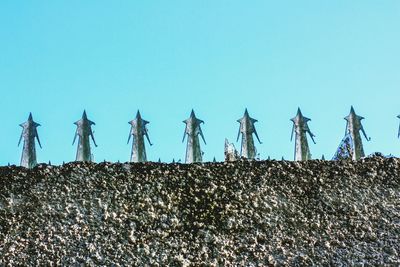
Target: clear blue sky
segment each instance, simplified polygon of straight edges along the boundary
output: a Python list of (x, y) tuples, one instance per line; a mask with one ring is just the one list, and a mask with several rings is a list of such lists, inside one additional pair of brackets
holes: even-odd
[(295, 116), (297, 107), (301, 107), (304, 115), (313, 120), (308, 124), (316, 136), (317, 145), (310, 145), (313, 157), (320, 158), (322, 154), (331, 158), (344, 134), (346, 117), (352, 104), (357, 113), (365, 117), (364, 126), (372, 141), (364, 143), (366, 152), (380, 151), (386, 154), (400, 155), (400, 141), (397, 137), (400, 109), (400, 1), (341, 0), (335, 1), (227, 1), (204, 0), (196, 1), (31, 1), (5, 0), (0, 2), (0, 113), (2, 119), (0, 137), (0, 164), (19, 164), (21, 149), (17, 144), (21, 130), (19, 124), (25, 121), (31, 111), (35, 120), (42, 125), (38, 129), (44, 149), (38, 149), (38, 161), (60, 163), (74, 160), (76, 147), (72, 145), (76, 122), (81, 116), (83, 109), (87, 110), (89, 119), (95, 122), (94, 131), (99, 147), (92, 149), (96, 160), (128, 161), (131, 147), (126, 144), (130, 127), (128, 123), (139, 108), (144, 119), (150, 121), (148, 127), (153, 146), (147, 149), (149, 159), (167, 161), (184, 158), (185, 146), (182, 142), (184, 127), (182, 121), (188, 117), (193, 107), (199, 119), (204, 119), (203, 131), (208, 144), (203, 147), (205, 160), (223, 159), (224, 137), (235, 142), (239, 124), (235, 121), (240, 118), (246, 106), (251, 116), (259, 120), (257, 129), (263, 144), (257, 146), (262, 158), (268, 157), (292, 159), (294, 144), (290, 139), (292, 124), (289, 119)]

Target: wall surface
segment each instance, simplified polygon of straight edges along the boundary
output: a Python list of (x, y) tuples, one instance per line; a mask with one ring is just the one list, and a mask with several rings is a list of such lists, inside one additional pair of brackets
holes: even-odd
[(58, 264), (71, 265), (81, 263), (89, 265), (170, 265), (179, 266), (204, 264), (209, 265), (268, 265), (309, 265), (400, 264), (400, 159), (375, 157), (356, 162), (346, 161), (311, 161), (302, 163), (285, 161), (241, 161), (224, 163), (186, 164), (72, 163), (61, 166), (40, 165), (31, 170), (13, 166), (0, 168), (0, 265), (41, 265)]

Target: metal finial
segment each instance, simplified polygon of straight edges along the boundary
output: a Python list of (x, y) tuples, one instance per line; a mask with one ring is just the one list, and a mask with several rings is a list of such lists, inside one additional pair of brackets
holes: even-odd
[(40, 140), (37, 131), (37, 127), (41, 125), (33, 121), (32, 113), (30, 113), (27, 121), (19, 125), (23, 128), (18, 144), (19, 146), (23, 138), (24, 140), (21, 161), (20, 165), (27, 168), (34, 168), (37, 164), (36, 154), (35, 141), (35, 137), (41, 149)]
[(259, 138), (256, 130), (254, 124), (257, 120), (250, 117), (246, 107), (245, 111), (244, 116), (240, 119), (236, 121), (240, 123), (240, 127), (238, 132), (237, 141), (239, 140), (240, 134), (242, 134), (241, 151), (240, 156), (246, 158), (251, 159), (255, 158), (257, 153), (255, 147), (253, 138), (253, 134), (255, 135), (259, 143), (261, 144), (261, 142)]
[(353, 106), (351, 106), (350, 114), (344, 118), (347, 122), (345, 136), (342, 141), (340, 145), (333, 158), (333, 160), (344, 159), (350, 158), (353, 160), (357, 160), (365, 156), (362, 140), (360, 132), (361, 131), (368, 142), (372, 138), (368, 138), (363, 127), (361, 121), (365, 118), (357, 115), (354, 110)]
[(149, 138), (148, 131), (146, 126), (149, 122), (145, 120), (143, 120), (139, 111), (138, 109), (135, 119), (127, 123), (131, 124), (131, 128), (130, 133), (128, 139), (128, 144), (132, 135), (132, 148), (130, 161), (133, 162), (146, 162), (147, 160), (145, 145), (144, 138), (145, 135), (150, 145), (152, 145), (152, 144)]
[(307, 133), (309, 134), (312, 140), (315, 144), (314, 138), (315, 136), (310, 130), (308, 126), (308, 122), (311, 121), (309, 118), (303, 116), (299, 107), (296, 116), (290, 120), (293, 122), (293, 128), (292, 133), (291, 140), (293, 139), (293, 135), (295, 132), (295, 145), (294, 160), (297, 161), (311, 160), (311, 155), (308, 143), (307, 137)]
[(90, 140), (89, 138), (90, 136), (95, 146), (97, 147), (97, 145), (95, 141), (92, 129), (92, 125), (95, 125), (95, 123), (89, 120), (87, 117), (86, 111), (84, 111), (81, 119), (74, 123), (77, 127), (77, 128), (73, 142), (73, 144), (74, 144), (77, 137), (78, 137), (78, 144), (76, 156), (76, 161), (86, 161), (88, 162), (93, 161), (93, 157), (91, 153)]
[(201, 150), (199, 136), (199, 134), (206, 145), (206, 142), (200, 125), (205, 122), (195, 117), (194, 111), (192, 110), (189, 118), (183, 121), (186, 125), (186, 126), (182, 142), (184, 141), (187, 134), (187, 144), (185, 162), (186, 163), (202, 162), (202, 157), (203, 153)]

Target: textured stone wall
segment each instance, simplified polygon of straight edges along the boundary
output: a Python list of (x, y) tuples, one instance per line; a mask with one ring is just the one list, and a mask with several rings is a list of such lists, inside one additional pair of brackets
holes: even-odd
[(356, 162), (346, 161), (312, 161), (306, 162), (270, 161), (246, 161), (184, 165), (174, 164), (139, 163), (135, 164), (87, 163), (70, 163), (63, 166), (40, 165), (32, 170), (13, 166), (0, 168), (0, 265), (71, 265), (80, 263), (88, 265), (172, 265), (176, 266), (195, 265), (276, 265), (285, 264), (296, 265), (385, 264), (400, 265), (400, 160), (375, 157)]

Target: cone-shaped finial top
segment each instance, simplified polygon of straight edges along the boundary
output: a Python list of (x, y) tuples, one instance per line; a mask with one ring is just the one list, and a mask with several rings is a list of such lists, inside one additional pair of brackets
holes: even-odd
[(353, 106), (351, 106), (351, 109), (349, 114), (346, 118), (345, 116), (345, 120), (350, 121), (348, 120), (356, 119), (360, 121), (364, 119), (364, 117), (357, 115), (355, 111)]
[(142, 119), (140, 111), (138, 109), (136, 116), (134, 120), (127, 122), (132, 125), (132, 126), (141, 124), (142, 125), (144, 126), (145, 125), (149, 123), (150, 122)]
[(192, 109), (191, 111), (190, 118), (196, 118), (194, 110)]
[(365, 119), (364, 117), (357, 115), (352, 105), (351, 108), (349, 115), (344, 118), (347, 122), (351, 122), (356, 125), (357, 129), (358, 127), (362, 128), (361, 124), (361, 120)]
[(20, 124), (20, 126), (24, 128), (25, 129), (26, 127), (26, 129), (30, 127), (35, 127), (42, 126), (38, 123), (34, 122), (33, 117), (31, 112), (30, 111), (28, 118), (29, 119), (25, 122)]
[(192, 108), (190, 115), (190, 117), (186, 120), (182, 121), (187, 124), (190, 123), (194, 123), (194, 125), (198, 125), (202, 123), (203, 123), (205, 122), (197, 118), (193, 109)]
[(87, 115), (86, 110), (84, 110), (82, 116), (82, 118), (73, 124), (80, 125), (84, 125), (85, 123), (89, 123), (90, 125), (94, 125), (96, 124), (92, 121), (88, 119)]
[(303, 116), (303, 115), (300, 108), (298, 108), (296, 116), (290, 120), (292, 121), (296, 124), (303, 124), (308, 122), (312, 120), (308, 118)]
[(250, 117), (248, 111), (246, 107), (245, 110), (244, 114), (242, 118), (237, 120), (237, 122), (241, 123), (244, 122), (249, 122), (253, 123), (259, 121), (255, 119)]
[(141, 115), (139, 110), (138, 110), (136, 115), (136, 119), (141, 119)]
[(255, 119), (250, 117), (249, 114), (248, 110), (246, 107), (245, 110), (244, 114), (242, 118), (237, 121), (240, 122), (243, 120), (245, 120), (253, 122), (257, 122), (258, 120)]

